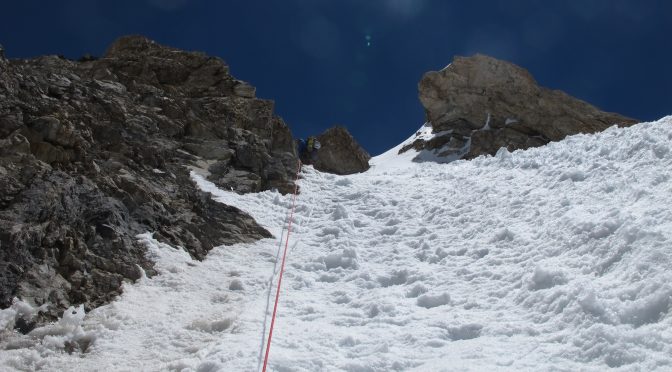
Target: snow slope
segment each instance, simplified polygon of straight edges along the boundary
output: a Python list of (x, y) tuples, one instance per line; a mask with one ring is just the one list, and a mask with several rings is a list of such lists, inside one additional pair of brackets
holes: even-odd
[[(610, 367), (626, 371), (672, 370), (672, 150), (672, 117), (624, 129), (612, 128), (597, 135), (580, 135), (540, 148), (444, 164), (410, 162), (413, 154), (398, 156), (394, 150), (372, 159), (372, 170), (359, 175), (335, 176), (304, 168), (272, 348), (270, 366), (273, 371), (507, 371), (511, 370), (602, 371)], [(194, 262), (184, 253), (142, 235), (163, 274), (126, 287), (121, 299), (83, 316), (81, 310), (53, 326), (37, 329), (30, 338), (4, 332), (0, 357), (1, 368), (23, 370), (116, 370), (256, 371), (274, 294), (270, 283), (291, 198), (271, 192), (243, 196), (220, 190), (194, 172), (195, 181), (222, 201), (248, 211), (277, 237), (255, 243), (214, 249), (203, 262)], [(14, 308), (0, 312), (0, 324), (10, 325), (15, 315), (32, 311), (19, 301)], [(88, 349), (85, 354), (62, 352), (73, 341)]]

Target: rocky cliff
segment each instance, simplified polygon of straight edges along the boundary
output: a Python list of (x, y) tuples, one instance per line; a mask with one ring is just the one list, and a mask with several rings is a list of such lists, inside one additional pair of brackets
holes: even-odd
[(273, 113), (273, 102), (255, 98), (255, 88), (233, 77), (223, 60), (163, 46), (142, 37), (130, 36), (118, 39), (101, 59), (87, 58), (77, 62), (53, 56), (24, 60), (6, 60), (0, 56), (0, 307), (7, 307), (16, 295), (36, 305), (51, 303), (46, 317), (55, 317), (68, 305), (83, 303), (87, 309), (105, 303), (119, 293), (122, 282), (138, 279), (143, 272), (152, 275), (152, 262), (145, 257), (145, 248), (137, 243), (136, 234), (154, 231), (155, 238), (185, 249), (200, 260), (213, 246), (253, 241), (271, 235), (241, 210), (213, 202), (209, 194), (198, 191), (189, 176), (189, 167), (205, 168), (213, 182), (242, 193), (276, 188), (282, 192), (293, 190), (292, 178), (297, 162), (292, 135), (283, 121)]
[(401, 149), (400, 153), (412, 148), (419, 151), (418, 160), (427, 159), (445, 161), (461, 158), (469, 159), (485, 154), (493, 155), (503, 146), (510, 151), (543, 145), (551, 141), (560, 140), (569, 135), (580, 133), (591, 133), (603, 130), (612, 125), (631, 125), (637, 121), (614, 113), (604, 112), (587, 103), (559, 91), (540, 87), (528, 71), (513, 64), (483, 55), (476, 55), (472, 57), (456, 57), (452, 63), (442, 70), (429, 72), (424, 75), (418, 86), (420, 100), (425, 109), (427, 122), (432, 126), (433, 136), (429, 139), (419, 138)]

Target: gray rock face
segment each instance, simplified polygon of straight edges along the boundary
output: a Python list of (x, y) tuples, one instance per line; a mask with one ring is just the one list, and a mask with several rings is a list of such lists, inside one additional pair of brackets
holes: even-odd
[(314, 165), (315, 169), (326, 172), (344, 175), (363, 172), (370, 168), (369, 163), (370, 156), (355, 140), (349, 132), (344, 127), (336, 126), (328, 129), (323, 133), (317, 137), (321, 145)]
[(254, 99), (254, 88), (233, 78), (222, 59), (165, 47), (135, 35), (117, 40), (102, 59), (87, 58), (77, 62), (49, 56), (28, 60), (0, 60), (0, 307), (9, 306), (15, 295), (36, 305), (52, 303), (47, 318), (58, 316), (67, 306), (83, 303), (88, 310), (118, 296), (122, 282), (138, 279), (143, 271), (152, 276), (152, 263), (145, 256), (146, 248), (138, 243), (135, 235), (149, 231), (159, 240), (185, 248), (195, 259), (202, 259), (213, 246), (253, 241), (271, 235), (241, 210), (212, 201), (210, 195), (199, 191), (189, 177), (188, 165), (209, 168), (211, 181), (243, 193), (275, 188), (283, 192), (293, 191), (293, 178), (297, 160), (292, 135), (283, 121), (273, 113), (273, 101)]
[(631, 125), (637, 121), (617, 114), (604, 112), (587, 103), (572, 97), (560, 91), (539, 87), (533, 77), (524, 69), (513, 64), (482, 55), (470, 57), (456, 57), (450, 65), (438, 72), (433, 71), (425, 74), (419, 84), (419, 98), (425, 109), (427, 121), (432, 125), (435, 136), (430, 141), (418, 140), (403, 148), (402, 152), (412, 148), (421, 151), (419, 158), (449, 159), (464, 158), (469, 159), (485, 154), (494, 155), (500, 147), (505, 147), (510, 151), (543, 145), (551, 141), (558, 141), (569, 135), (580, 133), (591, 133), (603, 130), (612, 125)]

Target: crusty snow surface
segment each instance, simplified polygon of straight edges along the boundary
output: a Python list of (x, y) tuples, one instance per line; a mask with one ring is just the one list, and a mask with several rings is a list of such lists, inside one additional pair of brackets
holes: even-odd
[[(672, 371), (672, 115), (657, 122), (640, 124), (627, 129), (611, 128), (597, 135), (580, 135), (540, 148), (444, 164), (410, 162), (413, 154), (396, 155), (396, 148), (372, 160), (373, 168), (362, 175), (340, 176), (320, 173), (307, 166), (303, 170), (270, 358), (270, 371), (579, 371), (601, 371), (611, 367), (626, 371)], [(279, 249), (284, 245), (286, 219), (292, 197), (269, 192), (243, 196), (220, 190), (194, 172), (194, 181), (221, 201), (247, 211), (277, 237), (253, 243), (215, 248), (203, 262), (194, 261), (182, 251), (154, 241), (149, 233), (138, 237), (148, 245), (162, 275), (125, 286), (124, 294), (115, 302), (84, 315), (83, 309), (73, 309), (58, 323), (38, 329), (26, 337), (5, 329), (0, 342), (0, 369), (36, 370), (175, 371), (257, 371), (272, 309)], [(16, 316), (35, 311), (19, 300), (14, 307), (0, 312), (0, 325), (10, 328)], [(75, 342), (88, 352), (69, 354), (62, 349)]]

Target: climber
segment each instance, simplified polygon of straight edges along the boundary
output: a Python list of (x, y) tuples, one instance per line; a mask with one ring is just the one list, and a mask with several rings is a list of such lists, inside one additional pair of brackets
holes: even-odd
[(0, 59), (5, 59), (5, 51), (1, 43), (0, 45)]
[(304, 159), (304, 154), (306, 151), (306, 142), (304, 139), (300, 138), (301, 139), (296, 140), (297, 145), (297, 153), (301, 162), (305, 164)]
[(308, 136), (307, 140), (299, 139), (297, 144), (297, 148), (299, 156), (299, 158), (303, 164), (312, 164), (316, 161), (317, 157), (317, 153), (321, 146), (320, 142), (313, 136)]

